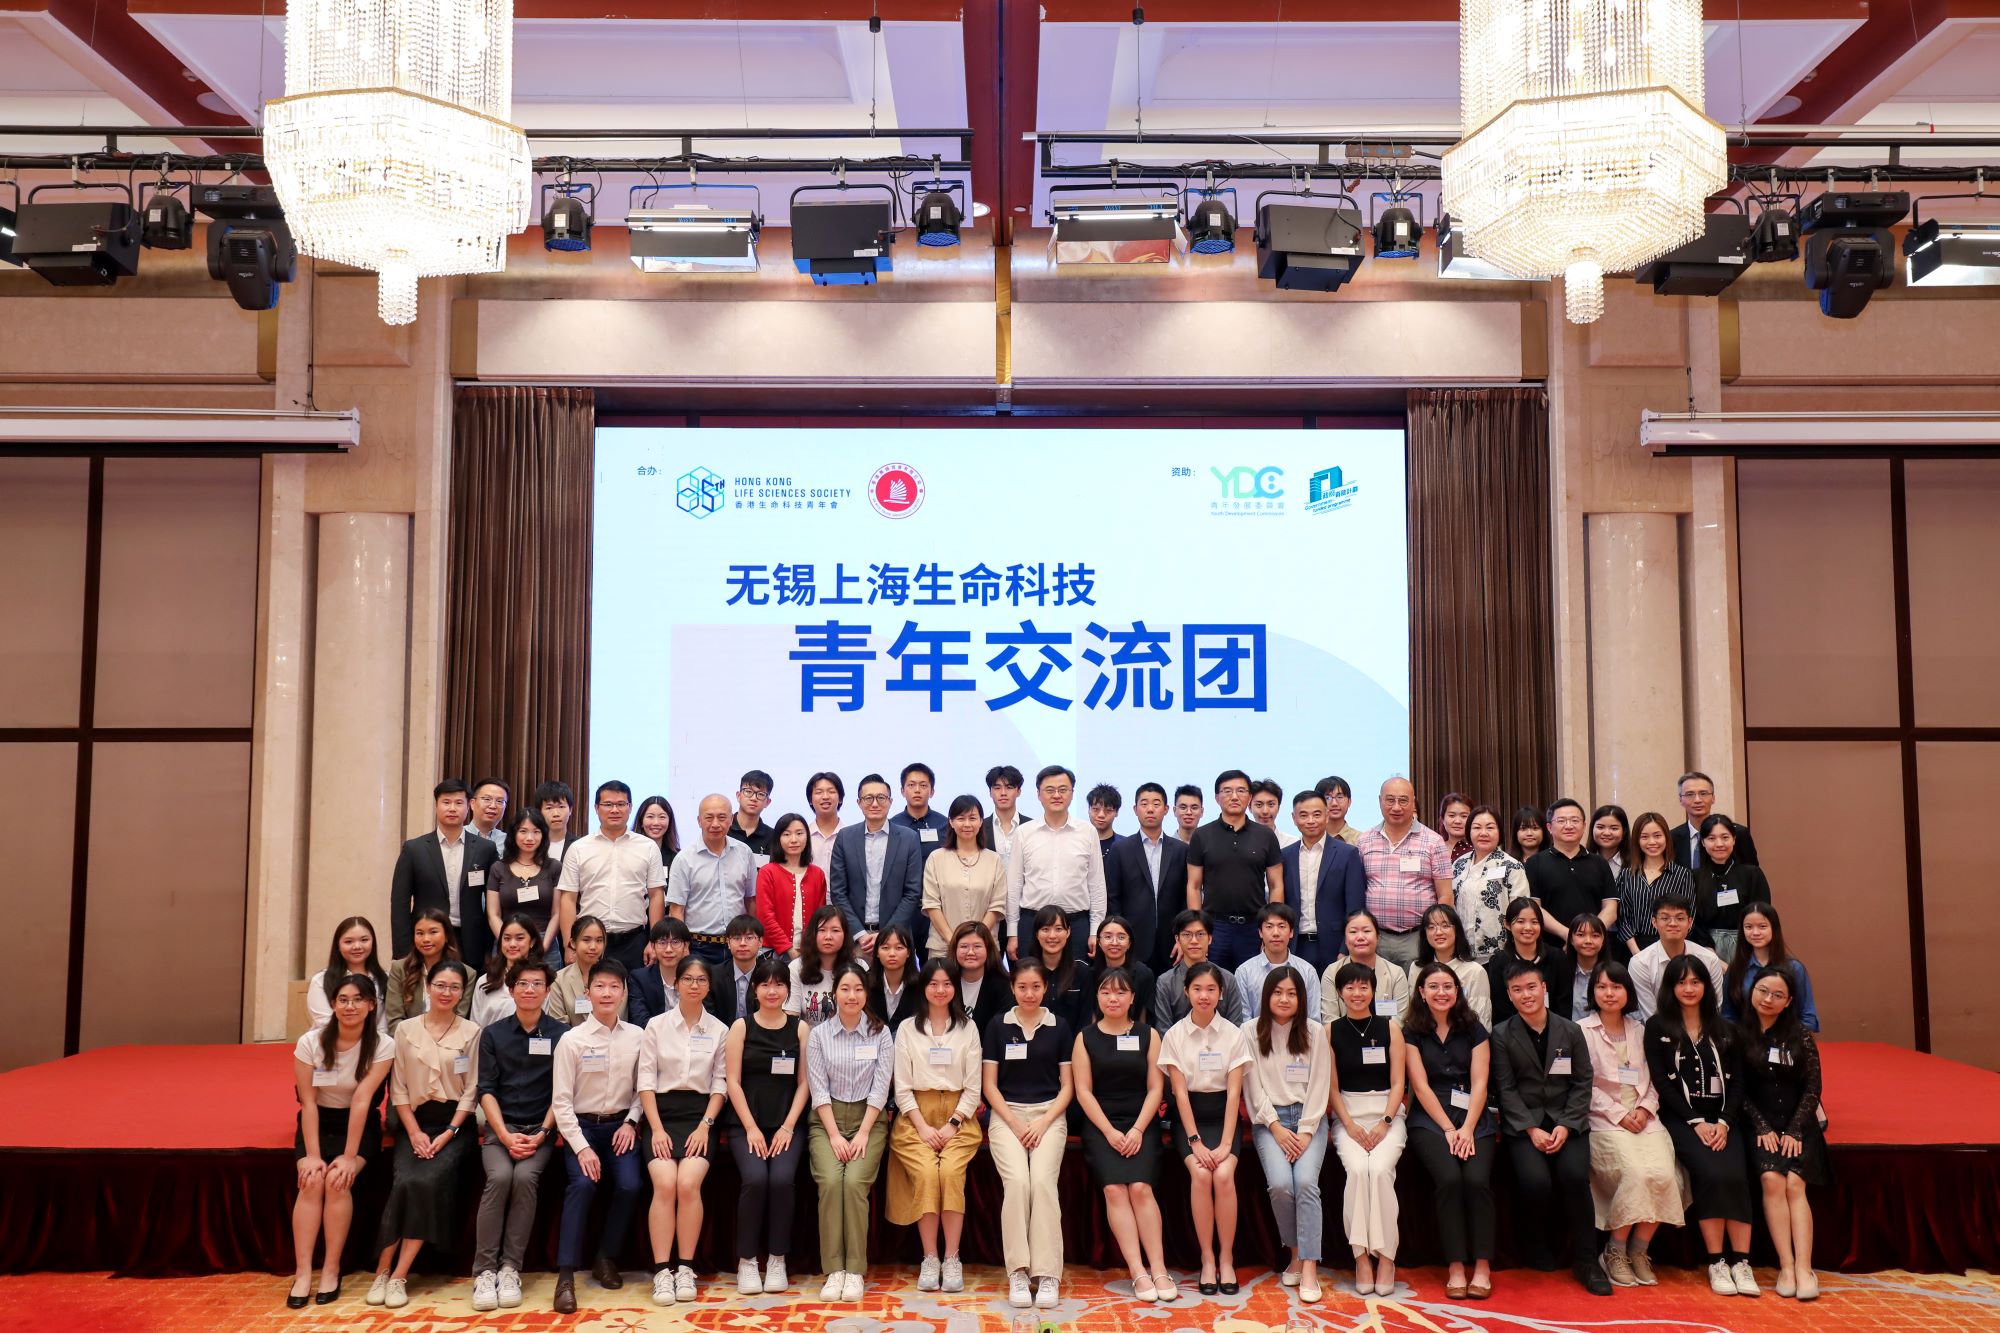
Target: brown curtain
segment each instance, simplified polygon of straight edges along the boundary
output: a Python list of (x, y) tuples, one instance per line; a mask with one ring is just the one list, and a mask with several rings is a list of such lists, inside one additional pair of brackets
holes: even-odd
[[(525, 804), (536, 783), (561, 779), (583, 793), (588, 726), (594, 398), (587, 388), (471, 387), (458, 390), (454, 408), (443, 771), (475, 782), (482, 776), (502, 776), (514, 790), (512, 809)], [(572, 837), (584, 830), (589, 795), (581, 793), (569, 827)]]
[(1431, 823), (1441, 796), (1456, 790), (1502, 811), (1503, 840), (1511, 841), (1512, 810), (1521, 804), (1544, 805), (1552, 797), (1555, 778), (1554, 668), (1547, 401), (1542, 389), (1413, 390), (1408, 405), (1409, 521), (1412, 687), (1412, 775), (1422, 820)]

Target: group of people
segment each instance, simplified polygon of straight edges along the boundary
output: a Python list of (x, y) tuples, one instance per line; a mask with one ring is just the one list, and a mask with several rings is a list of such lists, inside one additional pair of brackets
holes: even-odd
[(1411, 1148), (1431, 1181), (1451, 1299), (1491, 1295), (1495, 1159), (1508, 1157), (1526, 1263), (1571, 1271), (1595, 1295), (1654, 1281), (1649, 1248), (1658, 1226), (1697, 1222), (1716, 1293), (1760, 1294), (1748, 1257), (1754, 1188), (1779, 1258), (1778, 1295), (1815, 1298), (1808, 1186), (1826, 1183), (1815, 1012), (1807, 969), (1789, 952), (1747, 829), (1712, 811), (1713, 783), (1694, 772), (1679, 783), (1684, 823), (1566, 800), (1515, 814), (1509, 852), (1497, 811), (1450, 795), (1428, 828), (1405, 779), (1383, 783), (1377, 828), (1349, 827), (1350, 789), (1337, 776), (1291, 798), (1296, 837), (1275, 830), (1282, 791), (1230, 769), (1211, 787), (1221, 816), (1203, 822), (1203, 792), (1161, 787), (1136, 790), (1137, 834), (1113, 833), (1121, 794), (1105, 785), (1087, 792), (1088, 822), (1071, 818), (1075, 775), (1056, 765), (1035, 775), (1040, 819), (1020, 814), (1021, 773), (1003, 765), (987, 775), (992, 810), (971, 794), (932, 808), (933, 774), (919, 763), (902, 772), (903, 811), (876, 773), (857, 784), (861, 821), (841, 824), (842, 779), (820, 772), (806, 784), (810, 809), (764, 824), (771, 780), (758, 770), (698, 805), (699, 844), (680, 846), (671, 805), (607, 781), (594, 792), (595, 833), (571, 836), (572, 793), (552, 782), (507, 820), (505, 783), (439, 783), (436, 829), (405, 844), (392, 882), (390, 962), (366, 918), (342, 921), (306, 994), (313, 1027), (299, 1039), (295, 1307), (335, 1299), (357, 1176), (384, 1153), (379, 1112), (386, 1095), (393, 1149), (369, 1303), (400, 1308), (421, 1246), (455, 1244), (466, 1212), (457, 1196), (476, 1150), (486, 1179), (475, 1220), (474, 1309), (515, 1307), (542, 1171), (560, 1157), (565, 1178), (554, 1309), (574, 1312), (578, 1270), (613, 1289), (634, 1213), (645, 1202), (656, 1302), (693, 1301), (707, 1169), (726, 1143), (737, 1171), (737, 1291), (784, 1292), (800, 1159), (817, 1185), (822, 1300), (855, 1301), (863, 1292), (872, 1190), (886, 1169), (886, 1219), (919, 1232), (919, 1290), (960, 1291), (967, 1167), (985, 1146), (1002, 1182), (1001, 1234), (1011, 1304), (1055, 1306), (1063, 1269), (1061, 1160), (1077, 1134), (1137, 1299), (1170, 1303), (1182, 1293), (1162, 1254), (1158, 1156), (1168, 1147), (1186, 1170), (1204, 1294), (1237, 1291), (1238, 1157), (1255, 1150), (1286, 1259), (1281, 1281), (1316, 1302), (1327, 1240), (1319, 1178), (1330, 1147), (1343, 1165), (1342, 1225), (1360, 1292), (1389, 1294), (1397, 1281), (1399, 1159)]

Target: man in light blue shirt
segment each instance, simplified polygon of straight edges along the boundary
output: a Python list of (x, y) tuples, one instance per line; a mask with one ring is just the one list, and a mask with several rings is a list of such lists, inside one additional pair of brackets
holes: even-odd
[(1302, 1014), (1309, 1016), (1319, 1014), (1320, 994), (1319, 978), (1308, 962), (1292, 955), (1289, 947), (1295, 928), (1296, 916), (1290, 904), (1267, 903), (1258, 913), (1257, 921), (1262, 950), (1237, 966), (1235, 977), (1246, 1015), (1245, 1021), (1253, 1021), (1262, 1008), (1263, 988), (1270, 973), (1282, 967), (1289, 967), (1298, 979)]
[(857, 786), (857, 799), (864, 817), (862, 824), (846, 826), (836, 835), (828, 875), (830, 900), (842, 913), (858, 950), (871, 958), (877, 933), (888, 923), (900, 924), (915, 936), (922, 896), (922, 848), (914, 831), (889, 823), (890, 791), (883, 776), (870, 773)]
[(752, 911), (756, 866), (754, 855), (746, 845), (727, 836), (733, 813), (726, 797), (713, 793), (700, 802), (697, 818), (703, 842), (680, 852), (669, 872), (666, 899), (670, 915), (686, 921), (692, 937), (692, 951), (714, 968), (723, 968), (728, 962), (727, 927), (736, 916)]

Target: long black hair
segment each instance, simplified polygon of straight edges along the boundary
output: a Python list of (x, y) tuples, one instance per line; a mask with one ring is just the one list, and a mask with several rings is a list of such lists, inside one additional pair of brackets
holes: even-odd
[(1712, 1039), (1719, 1050), (1731, 1044), (1732, 1034), (1720, 1018), (1719, 1001), (1715, 986), (1704, 962), (1691, 953), (1684, 953), (1668, 961), (1659, 984), (1656, 1011), (1649, 1024), (1658, 1024), (1661, 1033), (1677, 1042), (1689, 1039), (1681, 1003), (1676, 993), (1680, 981), (1691, 975), (1699, 978), (1704, 988), (1699, 1006), (1700, 1025), (1704, 1038)]
[(1269, 1005), (1277, 985), (1289, 983), (1293, 988), (1297, 1007), (1287, 1035), (1287, 1051), (1294, 1056), (1306, 1055), (1311, 1047), (1313, 1022), (1308, 1012), (1305, 990), (1297, 970), (1288, 966), (1273, 967), (1264, 980), (1255, 1027), (1258, 1053), (1268, 1056), (1272, 1050), (1272, 1027), (1274, 1019)]
[[(375, 1051), (381, 1035), (377, 1017), (383, 999), (372, 978), (363, 973), (349, 973), (342, 977), (333, 992), (336, 999), (340, 989), (353, 985), (370, 1005), (370, 1009), (362, 1024), (358, 1042), (357, 1077), (364, 1080), (373, 1067)], [(322, 1069), (333, 1069), (337, 1056), (337, 1039), (341, 1028), (337, 1010), (319, 1032)]]
[(531, 857), (539, 872), (547, 869), (549, 862), (549, 851), (550, 831), (545, 817), (532, 805), (519, 807), (507, 824), (501, 857), (502, 863), (513, 863), (518, 853), (516, 842), (518, 831), (523, 824), (532, 824), (540, 833), (541, 839)]
[(368, 931), (371, 941), (371, 949), (365, 965), (366, 974), (373, 981), (378, 1007), (385, 999), (388, 986), (387, 973), (379, 961), (379, 937), (369, 919), (361, 916), (350, 916), (339, 923), (333, 931), (328, 961), (323, 975), (322, 990), (330, 1007), (337, 994), (340, 985), (349, 972), (348, 964), (340, 948), (340, 939), (352, 929), (358, 927)]
[[(1060, 923), (1067, 933), (1073, 933), (1066, 913), (1059, 907), (1048, 905), (1039, 910), (1033, 919), (1032, 942), (1034, 957), (1046, 967), (1046, 954), (1039, 939), (1040, 930), (1046, 926)], [(1049, 971), (1049, 992), (1051, 997), (1067, 993), (1075, 973), (1073, 943), (1066, 941), (1061, 951), (1060, 962)]]
[[(837, 992), (840, 982), (850, 974), (860, 981), (864, 991), (863, 1014), (863, 1030), (871, 1035), (882, 1031), (887, 1026), (887, 1017), (882, 1012), (880, 998), (870, 984), (869, 967), (851, 958), (840, 963), (833, 971), (831, 991)], [(835, 1016), (831, 1021), (838, 1022), (838, 1002), (836, 997), (833, 1006)]]
[(1428, 937), (1428, 928), (1434, 919), (1446, 920), (1454, 929), (1453, 961), (1471, 961), (1462, 919), (1451, 905), (1437, 903), (1426, 909), (1422, 915), (1418, 929), (1417, 962), (1420, 967), (1436, 962), (1435, 950)]
[[(1754, 901), (1743, 905), (1739, 926), (1753, 914), (1763, 916), (1771, 926), (1770, 956), (1768, 962), (1760, 966), (1787, 970), (1789, 985), (1795, 996), (1799, 988), (1796, 977), (1788, 975), (1794, 961), (1786, 944), (1780, 917), (1769, 902)], [(1739, 939), (1738, 947), (1727, 968), (1723, 992), (1748, 1015), (1747, 998), (1751, 974), (1759, 970), (1753, 949), (1746, 941)]]
[(1787, 990), (1787, 1005), (1767, 1031), (1762, 1026), (1761, 1017), (1750, 1004), (1747, 992), (1744, 1001), (1744, 1011), (1737, 1024), (1740, 1035), (1752, 1050), (1759, 1045), (1780, 1046), (1795, 1054), (1804, 1047), (1806, 1032), (1801, 1016), (1802, 1009), (1800, 990), (1797, 978), (1787, 967), (1763, 966), (1757, 969), (1751, 980), (1751, 989), (1768, 978), (1782, 981)]
[(537, 947), (541, 939), (540, 928), (524, 914), (516, 912), (503, 920), (500, 933), (495, 938), (493, 950), (488, 962), (486, 973), (480, 983), (480, 990), (485, 994), (508, 987), (507, 976), (510, 963), (500, 949), (500, 938), (508, 927), (518, 925), (526, 932), (530, 941), (530, 950), (523, 958), (539, 958), (543, 955)]
[(916, 976), (915, 983), (922, 1001), (921, 1015), (928, 1021), (930, 1014), (930, 1003), (927, 992), (930, 981), (937, 976), (943, 976), (953, 984), (955, 998), (946, 1005), (948, 1012), (948, 1031), (967, 1021), (962, 992), (959, 988), (956, 965), (941, 957), (933, 957), (923, 963)]
[(843, 943), (835, 957), (833, 967), (826, 970), (836, 973), (855, 958), (855, 943), (840, 908), (827, 902), (815, 910), (808, 922), (799, 957), (800, 981), (807, 985), (818, 985), (823, 977), (818, 941), (819, 929), (829, 920), (838, 920), (841, 926)]
[(444, 933), (444, 945), (438, 961), (461, 959), (455, 931), (445, 908), (431, 907), (417, 912), (412, 921), (412, 945), (410, 953), (402, 960), (401, 998), (406, 1015), (413, 1011), (417, 996), (428, 978), (428, 971), (433, 964), (426, 964), (414, 943), (414, 928), (417, 923), (430, 922), (442, 925)]

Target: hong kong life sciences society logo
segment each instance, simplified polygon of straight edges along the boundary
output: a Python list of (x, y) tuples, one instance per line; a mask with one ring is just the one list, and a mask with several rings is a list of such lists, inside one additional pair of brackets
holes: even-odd
[(676, 481), (676, 507), (698, 519), (706, 518), (718, 512), (724, 505), (726, 486), (723, 478), (704, 467), (697, 467), (681, 475)]
[(1310, 514), (1328, 513), (1349, 506), (1359, 489), (1358, 483), (1346, 483), (1341, 467), (1334, 466), (1315, 471), (1309, 478), (1306, 512)]

